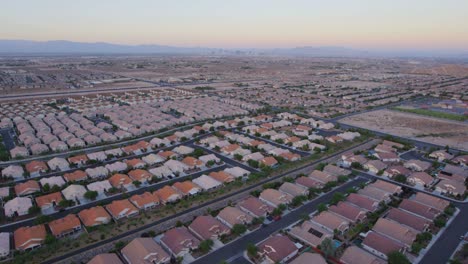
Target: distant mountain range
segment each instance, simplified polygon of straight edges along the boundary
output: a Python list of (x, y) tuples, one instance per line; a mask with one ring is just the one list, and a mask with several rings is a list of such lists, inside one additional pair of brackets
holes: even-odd
[(378, 56), (389, 57), (435, 57), (468, 58), (468, 52), (446, 51), (439, 50), (435, 51), (399, 50), (361, 50), (342, 47), (327, 46), (321, 47), (312, 47), (308, 46), (304, 47), (268, 49), (227, 49), (215, 48), (193, 47), (179, 47), (159, 45), (126, 45), (101, 42), (92, 43), (65, 41), (66, 40), (44, 41), (14, 40), (0, 40), (0, 55), (17, 55), (72, 54), (77, 54), (81, 55), (90, 54), (173, 54), (227, 55), (268, 55), (291, 56), (332, 57), (374, 57)]

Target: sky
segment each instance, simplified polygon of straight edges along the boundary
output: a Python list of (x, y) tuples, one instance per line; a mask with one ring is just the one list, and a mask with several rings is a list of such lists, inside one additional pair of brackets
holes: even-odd
[(312, 46), (334, 46), (367, 49), (415, 49), (468, 50), (468, 0), (291, 0), (238, 0), (234, 1), (206, 0), (68, 0), (0, 0), (0, 39), (13, 39), (45, 41), (50, 40), (65, 40), (85, 42), (106, 42), (124, 44), (155, 44), (190, 47), (243, 48), (278, 48)]

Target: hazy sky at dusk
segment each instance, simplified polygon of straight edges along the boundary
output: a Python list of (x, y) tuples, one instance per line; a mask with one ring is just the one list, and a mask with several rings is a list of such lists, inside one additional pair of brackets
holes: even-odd
[(467, 50), (468, 44), (468, 0), (320, 0), (239, 0), (235, 1), (193, 0), (79, 0), (75, 1), (57, 0), (3, 0), (0, 9), (0, 39), (53, 40), (65, 40), (91, 42), (97, 41), (128, 44), (157, 44), (182, 46), (233, 47), (239, 48), (248, 47), (260, 48), (333, 45), (360, 48), (458, 49)]

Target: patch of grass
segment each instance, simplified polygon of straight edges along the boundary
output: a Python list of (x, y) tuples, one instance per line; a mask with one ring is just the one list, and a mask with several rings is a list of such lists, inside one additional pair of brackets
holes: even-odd
[(468, 120), (468, 116), (461, 115), (443, 112), (431, 110), (423, 109), (411, 109), (399, 107), (395, 107), (391, 109), (394, 110), (402, 112), (412, 113), (427, 116), (438, 118), (448, 119), (451, 120), (464, 122), (464, 121)]

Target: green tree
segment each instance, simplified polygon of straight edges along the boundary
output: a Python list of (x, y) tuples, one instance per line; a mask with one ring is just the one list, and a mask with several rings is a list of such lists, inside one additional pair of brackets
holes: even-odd
[(246, 232), (247, 230), (246, 226), (242, 224), (235, 224), (232, 228), (232, 233), (236, 235), (240, 235)]
[(344, 200), (345, 198), (344, 194), (340, 192), (335, 192), (337, 193), (334, 193), (331, 200), (330, 199), (330, 204), (335, 205), (339, 202)]
[(141, 182), (137, 180), (136, 180), (132, 182), (135, 187), (139, 188), (139, 187), (141, 184)]
[(440, 218), (436, 218), (434, 221), (434, 225), (439, 228), (441, 228), (445, 226), (446, 224), (446, 220), (442, 218), (438, 217)]
[(87, 191), (84, 195), (85, 198), (89, 200), (95, 200), (97, 198), (98, 194), (98, 192), (96, 191)]
[(243, 157), (243, 156), (239, 154), (235, 154), (234, 156), (234, 160), (235, 159), (239, 161), (241, 161)]
[(338, 180), (337, 178), (338, 183), (343, 183), (347, 181), (348, 179), (348, 177), (343, 175), (338, 176)]
[(258, 250), (257, 246), (251, 243), (250, 242), (247, 246), (247, 252), (250, 257), (256, 257), (258, 252)]
[(49, 245), (56, 241), (56, 237), (50, 234), (47, 234), (44, 241), (46, 245), (47, 244)]
[(190, 155), (196, 158), (200, 158), (199, 157), (204, 155), (204, 151), (202, 149), (196, 148), (198, 149), (193, 150), (195, 151)]
[(399, 174), (395, 176), (394, 180), (398, 182), (405, 183), (407, 182), (407, 180), (406, 176), (402, 175), (403, 174)]
[(206, 239), (208, 240), (204, 240), (200, 242), (199, 246), (199, 250), (204, 254), (210, 251), (214, 243), (211, 239)]
[(327, 210), (327, 206), (323, 203), (320, 203), (317, 207), (318, 212), (320, 213)]
[(50, 191), (50, 187), (49, 183), (47, 183), (43, 185), (42, 188), (43, 192), (48, 193)]
[(325, 238), (320, 245), (320, 248), (321, 250), (327, 258), (329, 257), (333, 257), (335, 256), (335, 252), (336, 250), (332, 240), (329, 238)]
[(411, 263), (406, 256), (402, 253), (398, 251), (394, 251), (387, 254), (388, 262), (388, 264), (411, 264)]

